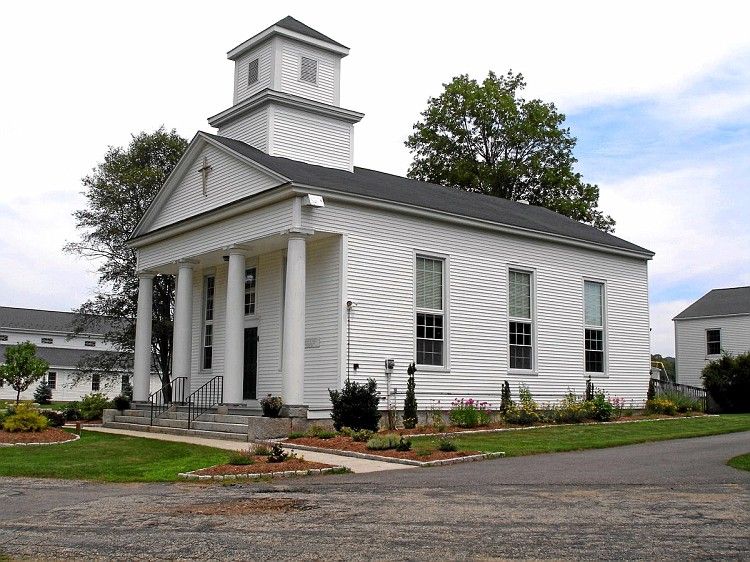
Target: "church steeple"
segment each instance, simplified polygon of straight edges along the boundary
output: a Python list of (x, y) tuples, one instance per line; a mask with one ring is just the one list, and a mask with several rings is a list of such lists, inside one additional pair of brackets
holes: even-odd
[(219, 129), (218, 134), (245, 142), (270, 154), (326, 166), (353, 170), (353, 124), (361, 120), (364, 114), (340, 108), (340, 91), (341, 59), (350, 52), (347, 47), (291, 17), (288, 16), (229, 51), (228, 58), (235, 62), (233, 106), (209, 119), (209, 124)]

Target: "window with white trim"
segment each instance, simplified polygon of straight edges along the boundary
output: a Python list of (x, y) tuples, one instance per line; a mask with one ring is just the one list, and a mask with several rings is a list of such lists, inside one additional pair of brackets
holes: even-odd
[(50, 389), (56, 389), (57, 376), (57, 372), (48, 372), (47, 377), (47, 384)]
[(509, 300), (508, 306), (509, 314), (509, 369), (528, 370), (533, 370), (534, 366), (533, 351), (533, 303), (532, 272), (509, 270), (508, 290)]
[(247, 316), (255, 314), (256, 300), (256, 267), (246, 269), (245, 276), (244, 314)]
[(707, 355), (721, 355), (721, 331), (718, 329), (707, 329), (706, 332), (706, 351)]
[(253, 60), (248, 64), (248, 77), (247, 84), (251, 85), (257, 82), (259, 77), (259, 61), (257, 58)]
[(307, 57), (303, 56), (301, 57), (300, 72), (300, 80), (307, 82), (313, 83), (313, 84), (317, 83), (317, 60)]
[(94, 391), (99, 391), (100, 389), (100, 374), (96, 373), (95, 373), (93, 374), (92, 375), (92, 379), (91, 390)]
[(212, 366), (213, 338), (214, 306), (215, 280), (215, 276), (206, 276), (204, 279), (203, 304), (203, 323), (202, 344), (201, 365), (203, 370), (210, 370)]
[(585, 372), (590, 373), (605, 373), (604, 353), (605, 349), (604, 328), (604, 283), (589, 281), (584, 281), (584, 317), (585, 363)]
[(445, 366), (445, 331), (444, 320), (445, 316), (444, 269), (445, 260), (431, 257), (418, 255), (416, 259), (416, 360), (418, 365)]

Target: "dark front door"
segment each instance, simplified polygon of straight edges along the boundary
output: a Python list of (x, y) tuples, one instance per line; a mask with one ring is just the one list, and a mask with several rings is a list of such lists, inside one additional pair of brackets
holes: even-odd
[(256, 399), (257, 381), (257, 343), (258, 339), (257, 334), (258, 328), (246, 328), (244, 331), (244, 372), (243, 399)]

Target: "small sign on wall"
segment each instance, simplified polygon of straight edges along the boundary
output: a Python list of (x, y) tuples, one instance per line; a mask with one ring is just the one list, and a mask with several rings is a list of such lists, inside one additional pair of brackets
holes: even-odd
[(321, 341), (319, 337), (311, 337), (305, 339), (305, 349), (318, 348), (320, 348)]

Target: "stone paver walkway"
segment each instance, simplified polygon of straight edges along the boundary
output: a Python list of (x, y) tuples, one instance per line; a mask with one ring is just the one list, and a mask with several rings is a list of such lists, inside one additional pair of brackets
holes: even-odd
[[(229, 450), (246, 450), (250, 444), (244, 442), (229, 440), (212, 439), (185, 435), (160, 434), (93, 426), (83, 427), (83, 431), (93, 431), (168, 441), (182, 442)], [(327, 453), (307, 451), (296, 451), (302, 454), (306, 460), (347, 467), (355, 473), (365, 473), (414, 468), (407, 465), (349, 457)]]

